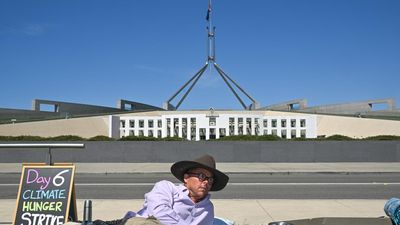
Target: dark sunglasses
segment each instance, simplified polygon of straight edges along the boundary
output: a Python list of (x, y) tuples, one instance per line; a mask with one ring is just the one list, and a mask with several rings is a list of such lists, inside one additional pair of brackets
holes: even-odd
[(206, 180), (210, 183), (213, 183), (214, 179), (213, 177), (208, 177), (203, 173), (192, 173), (188, 172), (187, 174), (191, 175), (192, 176), (196, 177), (202, 182)]

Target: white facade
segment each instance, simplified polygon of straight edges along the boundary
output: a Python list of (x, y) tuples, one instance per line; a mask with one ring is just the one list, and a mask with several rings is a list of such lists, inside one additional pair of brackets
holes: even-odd
[[(198, 140), (201, 138), (210, 139), (214, 138), (213, 132), (215, 131), (215, 138), (222, 136), (225, 130), (225, 135), (231, 135), (230, 132), (229, 118), (233, 118), (232, 129), (233, 134), (239, 134), (243, 129), (243, 134), (248, 133), (247, 129), (238, 127), (243, 127), (244, 121), (250, 118), (250, 132), (258, 135), (269, 134), (275, 134), (282, 137), (291, 138), (294, 133), (298, 137), (304, 136), (305, 131), (305, 138), (326, 137), (338, 134), (354, 138), (363, 138), (381, 135), (393, 135), (400, 136), (400, 121), (396, 120), (378, 119), (343, 116), (339, 116), (262, 110), (245, 111), (219, 110), (214, 112), (215, 120), (215, 125), (209, 121), (212, 112), (208, 110), (200, 110), (196, 111), (155, 111), (128, 113), (120, 114), (62, 119), (39, 121), (0, 125), (0, 135), (7, 136), (17, 136), (26, 135), (48, 137), (53, 137), (63, 135), (76, 135), (85, 138), (89, 138), (100, 135), (117, 138), (131, 134), (149, 136), (149, 131), (152, 130), (150, 134), (157, 137), (160, 130), (162, 137), (167, 137), (168, 133), (172, 136), (171, 128), (173, 119), (177, 118), (178, 122), (176, 123), (178, 135), (184, 136), (188, 138), (188, 125), (184, 126), (184, 122), (189, 125), (190, 118), (196, 118), (195, 135), (193, 140)], [(143, 119), (143, 128), (139, 127), (130, 127), (129, 122), (132, 118), (137, 125)], [(200, 136), (200, 127), (206, 135)], [(161, 129), (157, 125), (159, 118), (161, 121)], [(121, 120), (125, 121), (125, 127), (121, 126)], [(169, 129), (167, 129), (167, 118), (170, 122)], [(149, 127), (149, 119), (153, 119), (153, 126), (151, 122)], [(292, 119), (296, 120), (292, 129)], [(190, 134), (188, 139), (193, 139)], [(187, 128), (183, 133), (183, 127)], [(306, 123), (302, 125), (302, 120)], [(210, 132), (212, 128), (216, 129)]]
[[(113, 134), (112, 138), (120, 138), (126, 136), (140, 136), (164, 138), (165, 137), (179, 137), (194, 141), (214, 139), (219, 139), (220, 137), (236, 135), (275, 135), (286, 139), (299, 138), (317, 138), (316, 125), (316, 116), (312, 115), (298, 115), (294, 114), (286, 116), (277, 116), (265, 115), (261, 112), (247, 112), (236, 113), (232, 111), (216, 112), (212, 110), (210, 111), (200, 111), (187, 113), (180, 111), (164, 113), (157, 115), (131, 115), (111, 116), (110, 121), (112, 121), (109, 134)], [(119, 126), (114, 125), (119, 121)], [(115, 130), (117, 126), (120, 130)]]

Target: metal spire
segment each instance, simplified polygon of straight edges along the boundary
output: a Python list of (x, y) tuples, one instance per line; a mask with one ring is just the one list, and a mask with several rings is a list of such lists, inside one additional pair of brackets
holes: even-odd
[(208, 8), (207, 13), (206, 19), (208, 22), (207, 30), (208, 32), (208, 55), (207, 62), (214, 62), (215, 60), (215, 27), (212, 27), (212, 9), (211, 0), (209, 0)]
[[(225, 83), (233, 93), (244, 109), (249, 110), (256, 109), (260, 108), (260, 104), (246, 92), (231, 78), (216, 64), (215, 51), (215, 27), (212, 27), (212, 5), (211, 0), (209, 0), (206, 18), (208, 24), (207, 28), (208, 38), (207, 58), (205, 66), (204, 66), (188, 81), (170, 98), (163, 104), (163, 108), (167, 110), (174, 110), (178, 109), (181, 104), (190, 92), (200, 78), (206, 70), (209, 65), (213, 66), (219, 74)], [(191, 82), (192, 83), (181, 99), (176, 106), (172, 106), (171, 102), (178, 94), (182, 92), (184, 88), (188, 86)], [(232, 84), (249, 99), (252, 103), (247, 107), (244, 102), (233, 87)]]

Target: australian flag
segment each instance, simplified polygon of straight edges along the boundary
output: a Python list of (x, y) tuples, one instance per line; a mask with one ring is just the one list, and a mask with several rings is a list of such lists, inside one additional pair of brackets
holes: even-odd
[(208, 8), (206, 18), (207, 21), (209, 21), (209, 19), (211, 11), (211, 0), (209, 0)]

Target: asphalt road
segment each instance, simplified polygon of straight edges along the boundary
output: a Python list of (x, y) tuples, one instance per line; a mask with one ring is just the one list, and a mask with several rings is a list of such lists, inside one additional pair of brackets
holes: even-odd
[[(221, 192), (212, 193), (213, 198), (220, 199), (387, 199), (394, 196), (397, 196), (400, 189), (400, 173), (340, 174), (331, 173), (269, 174), (256, 173), (254, 174), (230, 174), (230, 181), (227, 187)], [(75, 179), (76, 194), (78, 199), (143, 199), (144, 194), (150, 190), (155, 182), (164, 179), (174, 182), (179, 182), (169, 174), (76, 174)], [(0, 174), (0, 199), (15, 199), (17, 194), (19, 180), (20, 178), (18, 174)]]

